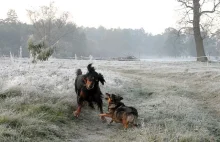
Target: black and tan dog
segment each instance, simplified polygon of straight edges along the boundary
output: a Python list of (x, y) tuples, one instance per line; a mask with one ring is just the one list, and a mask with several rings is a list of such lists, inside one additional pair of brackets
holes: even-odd
[(124, 128), (128, 128), (128, 125), (131, 124), (134, 126), (137, 126), (136, 122), (138, 117), (138, 113), (136, 109), (133, 107), (125, 106), (125, 104), (120, 101), (123, 99), (122, 97), (118, 95), (110, 94), (106, 93), (106, 99), (108, 102), (108, 113), (100, 114), (100, 116), (109, 117), (113, 119), (110, 121), (110, 125), (114, 120), (117, 123), (122, 123), (124, 127)]
[[(105, 80), (102, 74), (96, 72), (94, 66), (93, 68), (91, 63), (87, 67), (88, 71), (86, 74), (82, 74), (81, 68), (80, 70), (79, 68), (76, 72), (75, 87), (75, 91), (77, 95), (77, 102), (78, 106), (76, 111), (74, 111), (74, 115), (77, 117), (78, 117), (81, 111), (82, 106), (85, 101), (88, 102), (88, 103), (91, 108), (95, 108), (94, 107), (93, 103), (97, 104), (98, 107), (100, 111), (100, 113), (103, 113), (103, 106), (102, 97), (102, 93), (99, 86), (99, 83), (100, 81), (103, 86), (105, 81)], [(105, 121), (105, 119), (104, 117), (100, 117), (103, 118), (101, 119)]]

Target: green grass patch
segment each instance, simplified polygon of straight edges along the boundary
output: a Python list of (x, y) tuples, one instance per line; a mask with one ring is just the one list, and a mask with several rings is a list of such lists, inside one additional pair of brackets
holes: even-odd
[[(45, 120), (46, 121), (57, 123), (67, 124), (70, 119), (68, 115), (69, 111), (68, 113), (68, 108), (55, 105), (49, 104), (50, 105), (44, 104), (37, 104), (39, 105), (32, 106), (28, 108), (27, 107), (28, 111), (28, 112), (30, 116), (37, 116), (41, 119)], [(26, 107), (25, 108), (26, 110)]]
[(64, 136), (61, 132), (60, 128), (59, 128), (56, 126), (52, 127), (51, 125), (53, 124), (43, 123), (38, 123), (38, 125), (34, 124), (26, 126), (21, 128), (20, 131), (21, 135), (24, 135), (22, 136), (27, 137), (31, 139), (36, 138), (40, 140), (40, 139), (43, 140), (43, 139), (46, 140), (46, 139), (51, 141), (62, 138), (62, 139), (65, 137), (65, 133)]
[(21, 127), (21, 126), (23, 122), (20, 118), (16, 118), (11, 116), (12, 117), (8, 116), (0, 116), (0, 124), (2, 125), (3, 124), (7, 126), (5, 127), (18, 128), (16, 127)]

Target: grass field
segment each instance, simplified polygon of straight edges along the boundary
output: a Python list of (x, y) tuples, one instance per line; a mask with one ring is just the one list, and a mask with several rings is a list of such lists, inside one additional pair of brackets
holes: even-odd
[[(15, 59), (12, 61), (6, 58), (0, 58), (0, 65), (0, 142), (12, 142), (25, 141), (44, 142), (48, 141), (59, 142), (63, 141), (82, 142), (109, 142), (113, 141), (118, 142), (132, 141), (143, 142), (178, 142), (193, 142), (220, 141), (220, 64), (216, 63), (200, 63), (189, 61), (168, 61), (164, 62), (158, 61), (141, 61), (133, 62), (107, 61), (86, 61), (62, 60), (52, 59), (46, 62), (41, 62), (32, 65), (28, 59)], [(103, 93), (113, 93), (122, 95), (124, 99), (125, 104), (136, 107), (139, 112), (139, 123), (142, 125), (138, 128), (131, 128), (124, 130), (121, 124), (114, 124), (110, 126), (102, 122), (98, 116), (99, 110), (92, 110), (88, 107), (84, 107), (79, 118), (75, 118), (71, 113), (77, 108), (76, 99), (76, 95), (74, 91), (74, 87), (75, 69), (81, 68), (86, 73), (86, 66), (91, 62), (93, 62), (97, 71), (103, 74), (106, 80), (106, 84), (101, 87)], [(104, 100), (104, 111), (107, 111), (107, 104)]]

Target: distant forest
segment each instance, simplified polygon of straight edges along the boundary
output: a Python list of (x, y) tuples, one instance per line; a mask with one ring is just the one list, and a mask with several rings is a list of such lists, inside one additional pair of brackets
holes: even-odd
[[(71, 58), (75, 56), (75, 54), (78, 56), (87, 56), (91, 55), (94, 57), (119, 57), (131, 55), (138, 57), (144, 58), (149, 57), (177, 57), (196, 56), (195, 46), (194, 39), (192, 34), (188, 34), (182, 33), (175, 29), (170, 27), (166, 29), (163, 33), (156, 35), (152, 35), (151, 33), (147, 33), (144, 29), (119, 29), (121, 28), (113, 29), (107, 29), (101, 26), (99, 28), (79, 27), (73, 24), (71, 26), (74, 27), (74, 31), (67, 34), (60, 39), (55, 50), (54, 57), (61, 58)], [(22, 49), (22, 57), (29, 57), (28, 46), (28, 40), (33, 34), (34, 29), (33, 25), (28, 24), (24, 23), (18, 21), (16, 16), (14, 17), (9, 15), (6, 19), (0, 19), (0, 56), (9, 56), (10, 52), (15, 56), (19, 56), (19, 52), (20, 46)], [(218, 40), (214, 37), (208, 37), (208, 36), (204, 39), (205, 51), (207, 55), (216, 56), (220, 56), (220, 49)], [(70, 23), (64, 26), (68, 26), (72, 23)]]

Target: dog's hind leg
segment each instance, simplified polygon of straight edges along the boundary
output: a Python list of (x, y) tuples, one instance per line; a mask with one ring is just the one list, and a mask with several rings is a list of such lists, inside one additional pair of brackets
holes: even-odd
[(127, 130), (129, 122), (125, 119), (122, 120), (122, 122), (125, 130), (126, 128)]
[(133, 127), (138, 127), (139, 126), (137, 120), (137, 116), (134, 116), (134, 119), (132, 123)]
[(126, 113), (123, 113), (122, 122), (122, 123), (124, 127), (124, 129), (127, 129), (130, 122), (131, 122), (131, 118), (129, 116), (128, 117)]

